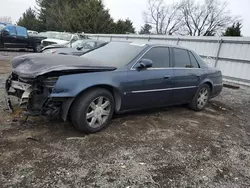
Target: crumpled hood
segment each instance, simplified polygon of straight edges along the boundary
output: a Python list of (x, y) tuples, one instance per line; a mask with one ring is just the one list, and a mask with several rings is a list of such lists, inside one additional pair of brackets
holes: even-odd
[(67, 46), (67, 44), (53, 44), (51, 45), (46, 46), (41, 50), (44, 51), (50, 49), (59, 48), (63, 48)]
[(46, 54), (27, 54), (29, 55), (24, 55), (16, 57), (11, 60), (13, 70), (12, 71), (19, 76), (25, 78), (35, 78), (44, 74), (52, 72), (58, 72), (62, 71), (65, 72), (76, 71), (78, 72), (83, 71), (83, 72), (87, 70), (92, 72), (97, 71), (111, 71), (116, 69), (115, 67), (111, 67), (103, 66), (102, 63), (103, 62), (95, 61), (82, 57), (66, 55)]
[(59, 39), (55, 39), (47, 38), (49, 39), (45, 39), (41, 42), (51, 42), (62, 45), (67, 44), (70, 42), (68, 41)]

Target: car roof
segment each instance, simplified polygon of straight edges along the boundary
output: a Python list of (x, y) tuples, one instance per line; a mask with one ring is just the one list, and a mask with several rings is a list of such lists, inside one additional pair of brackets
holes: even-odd
[(176, 45), (172, 45), (159, 43), (139, 43), (131, 41), (108, 41), (111, 43), (115, 42), (116, 43), (131, 43), (137, 45), (145, 46), (154, 47), (158, 46), (171, 47), (185, 49), (190, 50), (187, 48)]
[[(192, 50), (181, 46), (175, 45), (166, 44), (154, 43), (138, 43), (131, 41), (108, 41), (108, 43), (129, 43), (140, 46), (155, 47), (160, 46), (167, 47), (176, 48), (188, 50), (193, 52)], [(98, 40), (92, 39), (94, 40), (92, 41), (100, 41)], [(85, 39), (88, 40), (92, 40), (90, 39)]]
[(152, 43), (146, 43), (147, 45), (151, 47), (162, 46), (167, 47), (178, 48), (193, 51), (189, 49), (181, 46), (175, 45), (166, 44), (154, 43), (156, 44)]

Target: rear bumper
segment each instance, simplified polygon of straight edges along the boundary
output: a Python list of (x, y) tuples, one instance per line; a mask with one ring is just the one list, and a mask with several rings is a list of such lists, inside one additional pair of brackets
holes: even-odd
[(223, 83), (219, 84), (214, 84), (213, 87), (212, 91), (211, 98), (213, 98), (219, 95), (221, 92), (223, 88)]

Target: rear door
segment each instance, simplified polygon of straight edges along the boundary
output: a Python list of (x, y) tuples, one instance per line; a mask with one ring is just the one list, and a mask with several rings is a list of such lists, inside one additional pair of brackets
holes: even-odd
[(202, 74), (202, 70), (199, 65), (193, 54), (189, 51), (184, 49), (177, 48), (173, 48), (172, 51), (173, 56), (174, 60), (173, 77), (173, 102), (176, 103), (180, 103), (187, 102), (191, 101), (197, 90), (197, 86), (199, 85), (201, 76)]
[(136, 61), (139, 62), (133, 66), (132, 69), (128, 71), (128, 76), (124, 85), (125, 94), (124, 101), (122, 105), (123, 110), (134, 109), (146, 108), (158, 106), (163, 106), (169, 104), (171, 100), (172, 82), (171, 78), (173, 75), (173, 70), (170, 66), (170, 51), (168, 47), (153, 47), (143, 55), (140, 59), (148, 59), (152, 60), (153, 64), (152, 68), (148, 68), (143, 70), (139, 70), (134, 67), (138, 66), (140, 60)]
[(17, 26), (16, 29), (17, 33), (16, 42), (18, 47), (21, 48), (27, 48), (29, 43), (29, 40), (26, 28)]

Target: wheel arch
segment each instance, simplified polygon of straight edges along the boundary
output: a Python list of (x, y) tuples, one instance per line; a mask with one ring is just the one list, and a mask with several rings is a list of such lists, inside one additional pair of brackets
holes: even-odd
[(211, 93), (213, 89), (213, 86), (211, 82), (207, 81), (203, 83), (206, 84), (210, 87)]
[(80, 92), (73, 98), (66, 101), (62, 106), (63, 109), (61, 110), (63, 111), (62, 116), (63, 120), (66, 121), (73, 105), (73, 104), (76, 100), (79, 97), (85, 93), (91, 90), (98, 88), (102, 88), (107, 90), (111, 93), (114, 98), (115, 104), (115, 112), (118, 112), (120, 110), (121, 106), (121, 94), (117, 88), (113, 86), (105, 84), (101, 84), (99, 85), (91, 86), (85, 89)]
[(211, 93), (213, 90), (213, 82), (211, 80), (207, 79), (203, 81), (203, 83), (202, 81), (200, 85), (205, 84), (206, 84), (210, 87)]

